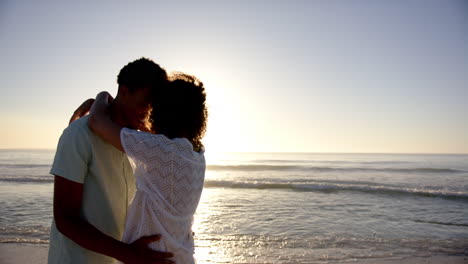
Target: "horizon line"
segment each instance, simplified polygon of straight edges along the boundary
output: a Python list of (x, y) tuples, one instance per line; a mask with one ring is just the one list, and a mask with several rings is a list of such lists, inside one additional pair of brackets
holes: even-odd
[[(289, 154), (375, 154), (382, 155), (386, 154), (401, 155), (468, 155), (468, 152), (451, 152), (453, 153), (447, 152), (342, 152), (332, 151), (328, 152), (318, 151), (214, 151), (210, 153), (258, 153), (258, 154), (262, 153), (266, 154), (267, 153), (278, 153), (278, 154), (282, 153)], [(57, 148), (0, 148), (0, 151), (25, 151), (29, 150), (34, 151), (55, 151)]]

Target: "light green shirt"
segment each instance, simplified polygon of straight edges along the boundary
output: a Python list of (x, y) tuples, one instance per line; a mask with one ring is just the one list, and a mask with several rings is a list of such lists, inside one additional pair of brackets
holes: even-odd
[[(72, 181), (83, 184), (83, 196), (81, 212), (81, 217), (105, 234), (118, 240), (122, 240), (128, 206), (135, 193), (135, 178), (126, 155), (115, 148), (90, 131), (87, 125), (88, 117), (84, 117), (70, 124), (64, 131), (59, 141), (54, 161), (50, 173), (54, 175), (60, 176)], [(58, 231), (54, 222), (52, 222), (48, 263), (60, 264), (73, 263), (118, 263), (115, 259), (85, 249), (73, 242)]]

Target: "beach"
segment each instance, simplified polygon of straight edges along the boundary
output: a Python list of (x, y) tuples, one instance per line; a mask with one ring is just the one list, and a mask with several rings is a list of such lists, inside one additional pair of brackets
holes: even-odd
[(48, 245), (36, 245), (20, 244), (16, 244), (2, 243), (0, 246), (0, 264), (21, 264), (26, 263), (43, 264), (47, 263)]
[[(26, 263), (43, 264), (47, 263), (47, 253), (48, 247), (44, 245), (11, 244), (0, 244), (0, 257), (1, 255), (0, 264), (21, 264)], [(468, 257), (464, 256), (433, 256), (431, 257), (422, 258), (414, 257), (405, 259), (383, 260), (367, 260), (351, 261), (347, 263), (365, 264), (369, 264), (373, 263), (378, 264), (443, 264), (449, 263), (454, 264), (459, 264), (468, 263)], [(320, 264), (324, 262), (316, 262)]]
[[(238, 263), (389, 263), (465, 263), (468, 255), (468, 155), (341, 154), (287, 153), (232, 153), (207, 157), (207, 170), (203, 193), (194, 219), (193, 230), (195, 234), (195, 256), (199, 264)], [(45, 263), (52, 216), (53, 177), (48, 174), (53, 157), (54, 151), (21, 151), (0, 151), (0, 263)]]

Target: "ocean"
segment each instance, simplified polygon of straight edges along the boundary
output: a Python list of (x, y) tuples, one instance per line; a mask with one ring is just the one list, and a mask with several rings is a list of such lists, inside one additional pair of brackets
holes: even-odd
[[(425, 257), (437, 255), (457, 255), (468, 256), (468, 154), (335, 154), (313, 153), (214, 153), (206, 152), (207, 168), (205, 186), (195, 218), (193, 229), (196, 240), (196, 256), (198, 263), (341, 263), (367, 259), (399, 259), (409, 257)], [(0, 150), (0, 243), (47, 244), (52, 216), (53, 177), (48, 174), (54, 155), (54, 150)]]

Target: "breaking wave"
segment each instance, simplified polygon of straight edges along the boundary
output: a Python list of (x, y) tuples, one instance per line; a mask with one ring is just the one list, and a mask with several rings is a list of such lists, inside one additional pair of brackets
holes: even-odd
[(468, 192), (447, 190), (434, 190), (427, 188), (417, 188), (379, 185), (374, 185), (355, 183), (356, 184), (350, 183), (345, 184), (338, 182), (335, 183), (328, 181), (323, 182), (319, 181), (303, 183), (292, 183), (288, 182), (284, 183), (264, 182), (247, 182), (225, 181), (206, 180), (205, 183), (205, 187), (237, 188), (250, 189), (279, 189), (295, 191), (325, 192), (354, 191), (374, 194), (403, 195), (411, 195), (431, 197), (454, 198), (468, 199)]

